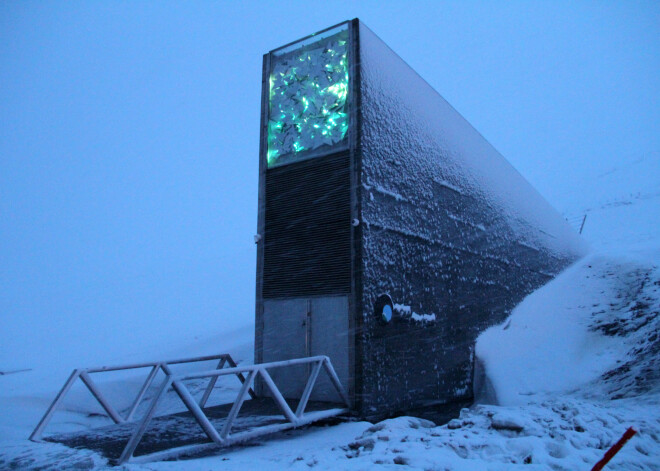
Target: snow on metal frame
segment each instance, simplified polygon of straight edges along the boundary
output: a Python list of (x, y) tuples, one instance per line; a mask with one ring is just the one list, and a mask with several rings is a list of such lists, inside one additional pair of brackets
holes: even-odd
[[(348, 412), (348, 397), (328, 357), (319, 356), (247, 366), (238, 367), (229, 354), (179, 360), (74, 370), (31, 435), (29, 440), (40, 441), (45, 428), (76, 380), (80, 378), (115, 423), (129, 422), (148, 388), (152, 383), (158, 370), (164, 371), (166, 377), (141, 420), (137, 424), (116, 465), (131, 462), (145, 462), (163, 459), (217, 447), (223, 447), (249, 440), (253, 438), (304, 425)], [(156, 411), (158, 405), (164, 395), (172, 387), (212, 443), (189, 445), (137, 457), (133, 455)], [(140, 368), (153, 367), (126, 417), (121, 417), (111, 406), (89, 377), (89, 373), (96, 373)], [(266, 425), (235, 434), (230, 434), (233, 423), (248, 395), (254, 397), (252, 386), (257, 376), (261, 376), (287, 423)], [(220, 433), (202, 411), (218, 378), (227, 375), (236, 375), (243, 383)], [(296, 411), (292, 411), (268, 372), (269, 369), (282, 368), (306, 364), (311, 366), (306, 386)], [(325, 370), (333, 386), (347, 407), (304, 412), (322, 367)], [(173, 374), (169, 366), (175, 364), (199, 362), (220, 359), (217, 369), (184, 374)], [(183, 383), (185, 380), (212, 378), (198, 403)], [(229, 364), (230, 368), (224, 368), (225, 364)], [(247, 373), (246, 379), (242, 373)]]

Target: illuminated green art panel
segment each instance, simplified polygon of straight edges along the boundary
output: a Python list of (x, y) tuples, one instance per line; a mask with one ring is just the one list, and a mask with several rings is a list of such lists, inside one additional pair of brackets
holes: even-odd
[(273, 54), (270, 82), (267, 161), (270, 167), (312, 156), (314, 150), (327, 146), (334, 146), (345, 139), (349, 123), (347, 98), (349, 81), (348, 62), (348, 29), (344, 25), (343, 30), (320, 39), (312, 37), (313, 42), (282, 52)]

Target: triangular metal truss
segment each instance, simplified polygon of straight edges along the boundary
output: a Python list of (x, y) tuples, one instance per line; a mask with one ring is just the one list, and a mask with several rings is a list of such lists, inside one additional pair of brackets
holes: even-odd
[[(139, 405), (143, 402), (145, 394), (154, 381), (158, 371), (162, 371), (166, 377), (151, 400), (143, 417), (135, 422), (135, 427), (116, 464), (152, 461), (200, 451), (210, 448), (228, 446), (232, 444), (343, 414), (350, 409), (348, 398), (328, 357), (318, 356), (238, 367), (229, 354), (168, 361), (74, 370), (29, 438), (33, 441), (42, 441), (43, 432), (54, 414), (78, 378), (83, 382), (110, 418), (117, 424), (131, 422)], [(154, 417), (159, 404), (170, 389), (174, 390), (211, 442), (184, 446), (136, 457), (132, 456)], [(91, 378), (89, 374), (142, 368), (151, 367), (151, 370), (127, 412), (122, 416), (109, 402)], [(259, 426), (234, 434), (230, 433), (241, 408), (248, 397), (255, 398), (252, 386), (259, 375), (286, 422)], [(220, 431), (212, 423), (204, 411), (208, 399), (219, 377), (233, 374), (243, 383)], [(268, 370), (291, 367), (297, 365), (308, 365), (308, 379), (295, 411), (289, 406)], [(305, 412), (312, 392), (322, 368), (326, 371), (331, 383), (346, 407), (334, 408)], [(218, 360), (217, 368), (200, 372), (175, 374), (170, 367), (175, 364), (193, 363)], [(209, 382), (199, 400), (195, 399), (184, 381), (208, 378)]]

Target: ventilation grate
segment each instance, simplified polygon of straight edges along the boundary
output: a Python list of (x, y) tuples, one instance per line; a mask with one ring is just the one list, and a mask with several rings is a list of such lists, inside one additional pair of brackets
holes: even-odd
[(349, 293), (350, 289), (351, 261), (350, 239), (351, 235), (350, 214), (350, 157), (348, 152), (312, 159), (266, 170), (263, 298), (270, 298)]

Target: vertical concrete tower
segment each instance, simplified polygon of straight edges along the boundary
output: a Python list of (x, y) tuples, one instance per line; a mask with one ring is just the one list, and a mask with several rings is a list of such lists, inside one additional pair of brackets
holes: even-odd
[[(430, 405), (438, 407), (472, 397), (473, 344), (480, 331), (504, 320), (518, 302), (585, 253), (583, 243), (565, 221), (465, 119), (357, 18), (271, 51), (264, 56), (260, 149), (255, 362), (267, 362), (322, 354), (329, 356), (352, 401), (355, 412), (362, 417), (382, 417)], [(305, 366), (273, 376), (287, 398), (299, 397), (304, 386)], [(320, 382), (312, 397), (317, 400), (334, 400), (327, 383)]]

